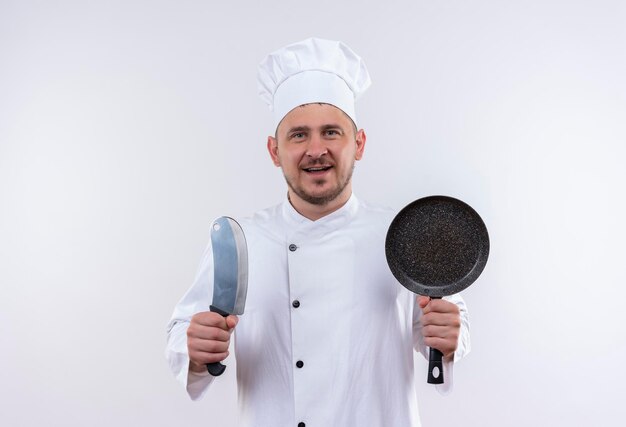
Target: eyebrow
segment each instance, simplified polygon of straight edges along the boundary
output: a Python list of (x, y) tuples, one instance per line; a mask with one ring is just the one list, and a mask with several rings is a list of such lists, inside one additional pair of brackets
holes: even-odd
[(343, 131), (343, 127), (341, 125), (332, 123), (331, 124), (327, 124), (322, 126), (321, 128), (322, 130), (335, 129), (339, 129)]
[(310, 131), (310, 127), (306, 126), (297, 126), (290, 128), (287, 132), (287, 134), (290, 134), (296, 132), (301, 132)]
[[(295, 132), (307, 132), (311, 130), (311, 128), (307, 126), (296, 126), (291, 128), (287, 131), (287, 135)], [(341, 125), (333, 123), (329, 123), (331, 124), (326, 124), (321, 126), (320, 129), (323, 131), (330, 129), (339, 129), (343, 130), (343, 127)]]

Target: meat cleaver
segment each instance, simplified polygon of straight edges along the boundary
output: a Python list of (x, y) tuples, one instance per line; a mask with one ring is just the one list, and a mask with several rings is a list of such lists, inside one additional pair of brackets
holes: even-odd
[[(246, 299), (248, 283), (248, 260), (246, 239), (241, 227), (233, 218), (222, 216), (214, 221), (211, 228), (211, 241), (214, 265), (213, 297), (210, 311), (218, 313), (225, 317), (231, 314), (239, 315), (243, 314)], [(208, 372), (214, 376), (220, 376), (227, 367), (218, 362), (207, 364)]]

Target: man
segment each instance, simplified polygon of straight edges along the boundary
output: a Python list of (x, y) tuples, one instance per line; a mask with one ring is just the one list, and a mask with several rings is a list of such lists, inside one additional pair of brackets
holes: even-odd
[(394, 213), (360, 201), (352, 193), (351, 177), (355, 162), (363, 157), (367, 134), (357, 127), (353, 101), (370, 85), (369, 75), (361, 59), (343, 43), (311, 38), (271, 53), (259, 67), (260, 92), (274, 113), (275, 136), (268, 136), (267, 147), (273, 164), (282, 169), (287, 183), (287, 201), (241, 221), (248, 242), (249, 284), (245, 315), (224, 317), (208, 311), (212, 289), (212, 257), (209, 244), (194, 284), (176, 307), (169, 326), (167, 356), (173, 371), (193, 400), (200, 398), (211, 383), (217, 380), (206, 372), (206, 364), (226, 359), (233, 330), (235, 340), (240, 407), (244, 426), (343, 426), (419, 426), (413, 375), (414, 349), (426, 355), (428, 345), (443, 351), (446, 385), (450, 385), (452, 363), (469, 351), (468, 315), (460, 295), (433, 301), (409, 293), (393, 277), (385, 261), (384, 238)]

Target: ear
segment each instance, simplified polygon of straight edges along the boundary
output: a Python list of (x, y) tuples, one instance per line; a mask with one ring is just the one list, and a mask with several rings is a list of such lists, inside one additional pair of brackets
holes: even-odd
[(355, 159), (360, 161), (363, 156), (366, 142), (366, 135), (363, 129), (362, 129), (357, 132), (356, 137), (356, 148)]
[(271, 158), (275, 166), (280, 167), (280, 161), (278, 155), (278, 145), (277, 141), (274, 137), (270, 136), (268, 136), (267, 143), (267, 148)]

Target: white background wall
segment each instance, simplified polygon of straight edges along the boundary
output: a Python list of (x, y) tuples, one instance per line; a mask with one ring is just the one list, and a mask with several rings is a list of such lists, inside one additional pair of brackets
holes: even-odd
[(417, 197), (444, 193), (467, 200), (483, 216), (490, 230), (492, 248), (488, 266), (478, 282), (464, 293), (471, 311), (473, 352), (457, 365), (455, 393), (444, 399), (425, 383), (426, 361), (417, 361), (419, 404), (424, 426), (623, 425), (626, 346), (624, 292), (626, 93), (626, 3), (619, 1), (497, 1), (317, 2), (85, 1), (0, 1), (0, 349), (0, 424), (4, 426), (236, 426), (236, 392), (232, 367), (201, 403), (192, 403), (170, 374), (164, 360), (165, 326), (176, 302), (190, 284), (207, 239), (209, 222), (218, 215), (243, 215), (281, 201), (286, 191), (280, 171), (272, 166), (264, 148), (271, 120), (265, 105), (256, 96), (255, 67), (269, 51), (310, 36), (344, 40), (366, 60), (374, 82), (357, 107), (360, 120), (369, 137), (365, 158), (356, 167), (354, 188), (359, 197), (399, 209)]

